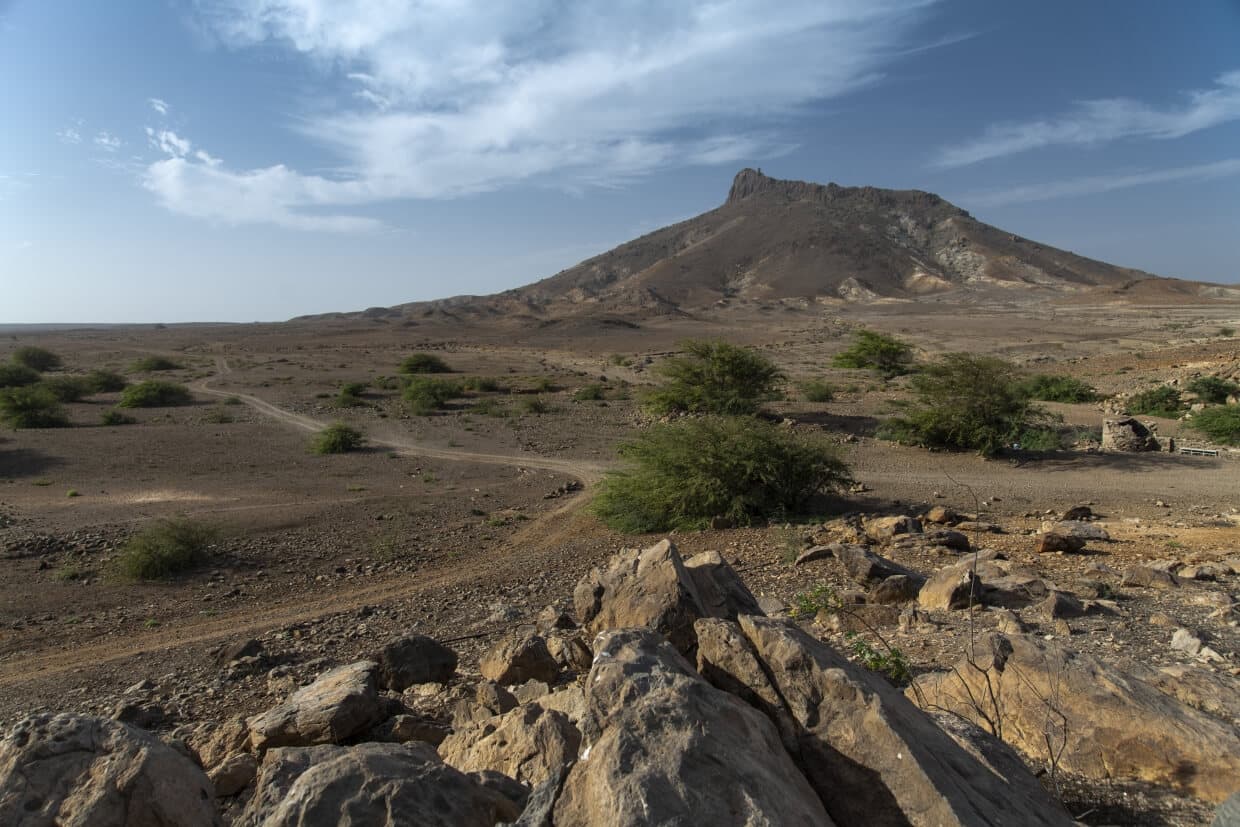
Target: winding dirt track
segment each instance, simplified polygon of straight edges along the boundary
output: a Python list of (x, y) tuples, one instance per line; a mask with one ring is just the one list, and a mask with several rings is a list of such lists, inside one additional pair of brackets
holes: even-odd
[[(563, 505), (527, 523), (504, 543), (464, 560), (455, 560), (438, 569), (421, 570), (414, 576), (407, 573), (314, 598), (296, 594), (259, 606), (250, 605), (212, 618), (193, 615), (157, 631), (128, 635), (122, 640), (100, 639), (77, 646), (29, 653), (0, 664), (0, 688), (14, 687), (68, 673), (74, 673), (141, 655), (258, 634), (268, 630), (329, 615), (432, 593), (467, 583), (516, 578), (540, 569), (560, 544), (576, 533), (574, 512), (584, 500), (576, 496)], [(604, 466), (532, 455), (501, 455), (429, 447), (391, 436), (370, 441), (402, 454), (476, 463), (539, 468), (574, 476), (586, 487), (600, 479)], [(265, 416), (311, 433), (324, 429), (325, 423), (285, 410), (255, 396), (212, 389), (207, 378), (193, 385), (194, 390), (208, 395), (237, 398)], [(218, 359), (219, 376), (231, 372), (225, 359)]]

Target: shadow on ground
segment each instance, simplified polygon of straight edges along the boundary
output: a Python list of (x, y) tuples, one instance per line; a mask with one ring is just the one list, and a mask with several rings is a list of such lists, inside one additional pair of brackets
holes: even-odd
[(1186, 456), (1153, 452), (1143, 453), (1103, 453), (1056, 452), (1021, 457), (1021, 465), (1028, 468), (1051, 472), (1093, 470), (1110, 470), (1128, 472), (1145, 472), (1175, 470), (1180, 471), (1212, 471), (1221, 468), (1224, 461), (1218, 458)]
[(62, 459), (36, 450), (23, 448), (10, 449), (0, 446), (0, 478), (6, 478), (11, 479), (39, 475), (64, 464)]

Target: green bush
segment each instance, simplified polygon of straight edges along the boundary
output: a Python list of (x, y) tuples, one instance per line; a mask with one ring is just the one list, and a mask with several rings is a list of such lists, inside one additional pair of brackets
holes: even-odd
[(764, 402), (779, 398), (779, 388), (784, 376), (771, 361), (755, 350), (722, 341), (691, 340), (681, 343), (686, 354), (665, 361), (655, 369), (665, 380), (663, 385), (647, 393), (644, 400), (645, 409), (656, 415), (675, 413), (699, 413), (723, 415), (748, 415), (756, 413)]
[(598, 401), (606, 399), (605, 389), (603, 385), (595, 383), (586, 385), (578, 389), (573, 395), (573, 399), (580, 402), (587, 401)]
[(414, 377), (405, 388), (404, 397), (413, 415), (426, 416), (446, 406), (448, 401), (461, 395), (462, 390), (459, 384), (449, 380), (426, 377)]
[(16, 349), (11, 355), (11, 361), (15, 364), (21, 365), (38, 372), (44, 372), (59, 369), (63, 363), (61, 357), (50, 351), (40, 347), (24, 346)]
[(1240, 445), (1240, 406), (1232, 405), (1207, 408), (1194, 414), (1189, 423), (1190, 427), (1208, 436), (1212, 441), (1229, 445)]
[(123, 391), (127, 385), (127, 381), (120, 374), (113, 371), (101, 370), (94, 370), (87, 374), (86, 378), (92, 388), (92, 393), (106, 393)]
[(403, 360), (399, 368), (400, 372), (409, 375), (421, 374), (450, 373), (451, 369), (443, 359), (433, 354), (421, 353), (416, 353)]
[(52, 393), (59, 401), (68, 403), (78, 401), (94, 392), (94, 387), (86, 376), (78, 376), (62, 375), (45, 378), (40, 385)]
[(551, 408), (542, 397), (528, 397), (522, 400), (520, 404), (520, 408), (523, 413), (537, 415), (541, 415), (550, 412)]
[(151, 372), (175, 370), (182, 369), (182, 365), (170, 359), (160, 356), (149, 356), (136, 360), (131, 366), (131, 372)]
[(998, 358), (959, 353), (942, 356), (913, 378), (913, 389), (918, 399), (907, 414), (890, 420), (879, 429), (878, 436), (904, 443), (951, 450), (975, 450), (985, 456), (993, 456), (1026, 432), (1048, 418), (1047, 414), (1033, 405), (1019, 380), (1014, 366)]
[(1042, 401), (1066, 403), (1084, 403), (1095, 401), (1098, 397), (1096, 390), (1088, 384), (1073, 377), (1047, 374), (1036, 374), (1028, 378), (1022, 383), (1025, 391), (1031, 399)]
[(101, 423), (104, 426), (117, 426), (134, 424), (138, 421), (134, 418), (117, 409), (110, 409), (102, 414)]
[(183, 385), (161, 380), (147, 380), (125, 388), (118, 403), (120, 407), (132, 408), (139, 407), (164, 407), (188, 404), (192, 399), (189, 389)]
[(855, 333), (855, 343), (834, 357), (831, 363), (836, 367), (851, 369), (870, 369), (876, 371), (885, 378), (889, 379), (909, 372), (913, 354), (912, 346), (898, 339), (879, 333), (859, 328)]
[(41, 377), (39, 372), (22, 364), (10, 363), (8, 364), (0, 364), (0, 388), (21, 387), (33, 385), (39, 382)]
[(502, 386), (496, 378), (476, 376), (464, 379), (461, 384), (462, 389), (477, 392), (499, 392), (503, 390)]
[(361, 448), (365, 442), (365, 438), (360, 431), (349, 426), (342, 422), (335, 422), (314, 436), (311, 444), (312, 452), (319, 454), (337, 454), (350, 452)]
[(472, 412), (480, 415), (503, 418), (509, 416), (509, 410), (500, 402), (493, 398), (483, 398), (475, 402), (471, 408)]
[(367, 387), (366, 383), (362, 382), (350, 382), (342, 385), (336, 398), (336, 404), (341, 407), (357, 407), (366, 404), (361, 398)]
[(47, 388), (36, 385), (8, 388), (0, 391), (0, 419), (14, 429), (67, 427), (69, 423), (55, 395)]
[(821, 380), (808, 380), (801, 383), (800, 388), (803, 395), (807, 401), (815, 403), (824, 403), (833, 401), (835, 393), (835, 389), (833, 385)]
[(1161, 417), (1166, 418), (1177, 418), (1185, 407), (1178, 391), (1173, 387), (1164, 385), (1159, 387), (1134, 395), (1127, 400), (1126, 407), (1130, 414)]
[(1213, 404), (1224, 404), (1228, 396), (1240, 393), (1240, 387), (1237, 383), (1214, 376), (1204, 376), (1191, 380), (1186, 387), (1188, 391), (1197, 395), (1201, 401)]
[(164, 579), (195, 567), (206, 560), (209, 546), (216, 538), (216, 531), (211, 527), (186, 519), (175, 519), (161, 522), (145, 528), (128, 540), (122, 548), (116, 564), (119, 572), (125, 577), (141, 580)]
[(769, 518), (797, 513), (817, 494), (837, 488), (849, 482), (848, 470), (824, 437), (804, 436), (757, 418), (708, 416), (656, 425), (620, 449), (631, 469), (607, 474), (590, 508), (611, 528), (625, 532), (646, 532), (706, 526), (716, 517), (737, 525), (750, 525)]
[(1228, 338), (1234, 336), (1236, 332), (1236, 329), (1232, 327), (1220, 327), (1218, 330), (1218, 336)]

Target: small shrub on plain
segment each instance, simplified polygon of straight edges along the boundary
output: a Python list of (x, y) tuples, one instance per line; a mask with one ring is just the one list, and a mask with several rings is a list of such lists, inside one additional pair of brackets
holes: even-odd
[(185, 385), (161, 380), (147, 380), (125, 388), (118, 403), (120, 407), (130, 408), (145, 407), (164, 407), (184, 405), (192, 401), (191, 393)]
[(127, 578), (139, 580), (166, 579), (193, 568), (205, 561), (210, 544), (215, 540), (217, 533), (213, 527), (184, 518), (163, 521), (145, 528), (129, 539), (122, 548), (116, 564), (119, 572)]
[(339, 454), (359, 450), (365, 443), (364, 435), (358, 430), (342, 422), (336, 422), (317, 434), (312, 441), (312, 449), (315, 454)]
[(15, 364), (21, 365), (40, 373), (59, 369), (64, 364), (60, 356), (46, 349), (32, 346), (24, 346), (16, 349), (11, 355), (11, 361)]
[(416, 353), (404, 359), (399, 366), (400, 372), (408, 375), (425, 374), (448, 373), (452, 372), (448, 364), (440, 357), (433, 354), (423, 353)]

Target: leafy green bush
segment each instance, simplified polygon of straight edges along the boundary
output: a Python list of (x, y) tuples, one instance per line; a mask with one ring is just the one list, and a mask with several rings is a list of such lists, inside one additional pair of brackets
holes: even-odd
[(462, 381), (461, 385), (464, 390), (479, 392), (499, 392), (503, 390), (502, 386), (498, 380), (492, 377), (475, 376), (466, 378)]
[(127, 385), (127, 381), (120, 374), (113, 371), (101, 370), (94, 370), (86, 375), (86, 379), (90, 383), (93, 393), (103, 393), (118, 392), (124, 390)]
[(1189, 423), (1190, 427), (1204, 434), (1215, 442), (1230, 445), (1240, 445), (1240, 406), (1232, 405), (1205, 408), (1195, 414)]
[(161, 380), (147, 380), (125, 388), (118, 403), (120, 407), (130, 408), (141, 407), (164, 407), (188, 404), (192, 399), (189, 389), (183, 385)]
[(595, 383), (596, 384), (588, 384), (580, 388), (574, 393), (573, 398), (576, 401), (600, 401), (606, 398), (605, 390), (603, 385)]
[(63, 362), (60, 356), (46, 349), (32, 346), (24, 346), (16, 349), (11, 355), (11, 360), (14, 364), (21, 365), (35, 371), (44, 372), (58, 369), (62, 366)]
[(342, 422), (335, 422), (314, 436), (311, 444), (312, 452), (319, 454), (337, 454), (350, 452), (359, 449), (366, 442), (362, 433)]
[(13, 363), (0, 364), (0, 388), (19, 387), (29, 386), (38, 383), (41, 377), (39, 372), (24, 365)]
[(164, 521), (147, 527), (129, 539), (122, 548), (116, 564), (119, 572), (125, 577), (141, 580), (164, 579), (190, 569), (205, 561), (210, 544), (215, 540), (217, 533), (212, 527), (183, 518)]
[(117, 409), (110, 409), (102, 414), (101, 423), (104, 426), (117, 426), (134, 424), (138, 421), (133, 417)]
[(825, 403), (834, 400), (835, 390), (834, 386), (827, 382), (820, 380), (806, 380), (800, 384), (801, 391), (807, 401), (815, 403)]
[(67, 427), (69, 423), (55, 395), (47, 388), (37, 385), (8, 388), (0, 391), (0, 420), (15, 429)]
[(1098, 398), (1096, 390), (1088, 384), (1078, 379), (1068, 376), (1045, 374), (1037, 374), (1027, 378), (1022, 384), (1025, 392), (1032, 399), (1042, 401), (1066, 403), (1084, 403), (1094, 401)]
[(1228, 396), (1240, 393), (1240, 387), (1237, 383), (1214, 376), (1204, 376), (1191, 380), (1186, 387), (1188, 391), (1197, 395), (1201, 401), (1213, 404), (1224, 404)]
[(877, 371), (885, 378), (889, 379), (909, 372), (913, 354), (913, 347), (905, 342), (883, 334), (859, 328), (855, 333), (855, 343), (834, 357), (831, 363), (836, 367), (851, 369), (869, 369)]
[(717, 517), (736, 525), (750, 525), (771, 517), (793, 514), (805, 507), (813, 496), (849, 483), (849, 471), (826, 440), (818, 436), (805, 436), (756, 418), (708, 416), (655, 425), (621, 448), (621, 455), (631, 465), (629, 469), (608, 474), (590, 508), (611, 528), (628, 533), (704, 527)]
[(462, 390), (459, 384), (448, 380), (426, 377), (414, 377), (404, 390), (404, 398), (413, 414), (421, 416), (426, 416), (446, 406), (448, 401), (461, 395)]
[(655, 369), (665, 380), (663, 385), (647, 393), (644, 400), (645, 409), (656, 415), (675, 413), (700, 413), (724, 415), (749, 415), (757, 412), (764, 402), (779, 398), (778, 390), (784, 376), (771, 361), (755, 350), (722, 341), (691, 340), (681, 343), (686, 354), (665, 361)]
[(1185, 407), (1178, 391), (1173, 387), (1165, 385), (1134, 395), (1127, 400), (1126, 407), (1130, 414), (1171, 418), (1177, 418)]
[(94, 387), (86, 376), (61, 375), (48, 377), (43, 380), (41, 385), (48, 390), (61, 402), (76, 402), (94, 392)]
[(400, 372), (409, 375), (421, 374), (450, 373), (451, 369), (443, 359), (433, 354), (421, 353), (416, 353), (403, 360), (399, 367)]
[(361, 397), (367, 386), (365, 382), (348, 382), (341, 386), (336, 399), (336, 404), (341, 407), (355, 407), (365, 405)]
[(136, 360), (131, 366), (131, 372), (151, 372), (175, 370), (182, 369), (182, 365), (170, 359), (160, 356), (149, 356)]
[(1019, 380), (1014, 366), (998, 358), (959, 353), (942, 356), (913, 378), (913, 389), (917, 396), (916, 404), (903, 417), (895, 417), (880, 427), (877, 435), (904, 443), (953, 450), (976, 450), (984, 456), (992, 456), (1049, 417), (1031, 403)]

